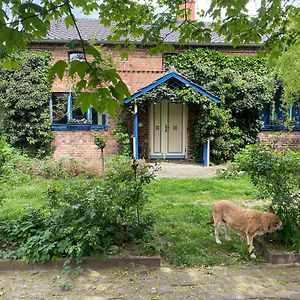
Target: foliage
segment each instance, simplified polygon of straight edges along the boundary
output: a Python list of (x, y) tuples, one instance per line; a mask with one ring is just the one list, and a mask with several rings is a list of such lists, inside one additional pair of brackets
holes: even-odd
[[(71, 61), (69, 71), (67, 71), (67, 62), (59, 61), (51, 68), (51, 75), (57, 74), (61, 79), (66, 71), (71, 76), (77, 74), (81, 80), (77, 83), (77, 89), (83, 92), (79, 102), (83, 112), (91, 105), (100, 111), (114, 112), (120, 101), (129, 96), (128, 90), (115, 69), (100, 69), (102, 57), (96, 47), (85, 43), (78, 27), (72, 9), (78, 9), (87, 15), (94, 11), (98, 12), (101, 24), (114, 26), (109, 40), (113, 43), (122, 42), (129, 50), (133, 50), (135, 46), (131, 39), (138, 39), (145, 45), (151, 45), (150, 49), (151, 53), (161, 50), (170, 50), (170, 44), (164, 42), (168, 35), (161, 35), (162, 29), (168, 29), (172, 32), (178, 32), (180, 46), (190, 42), (209, 42), (214, 31), (225, 38), (225, 42), (231, 42), (234, 47), (241, 44), (261, 43), (277, 56), (283, 48), (299, 42), (299, 9), (295, 3), (287, 1), (282, 5), (281, 1), (270, 0), (262, 1), (255, 12), (248, 12), (247, 5), (252, 1), (248, 0), (239, 0), (234, 4), (221, 0), (212, 0), (208, 10), (201, 12), (201, 16), (206, 16), (212, 20), (210, 27), (203, 21), (193, 22), (188, 20), (189, 11), (182, 9), (183, 0), (167, 1), (169, 0), (137, 2), (133, 0), (115, 2), (110, 0), (105, 0), (98, 3), (92, 0), (85, 1), (81, 0), (58, 0), (54, 2), (49, 0), (44, 0), (38, 4), (31, 1), (12, 0), (6, 0), (1, 3), (0, 25), (0, 56), (6, 56), (5, 66), (11, 68), (18, 63), (9, 56), (18, 49), (25, 49), (28, 42), (42, 39), (49, 32), (51, 20), (63, 19), (67, 27), (74, 26), (78, 33), (79, 41), (72, 41), (67, 45), (71, 47), (80, 46), (84, 53), (84, 61)], [(185, 19), (180, 24), (176, 21), (179, 15)], [(87, 61), (87, 55), (91, 57), (91, 61)], [(109, 86), (105, 85), (104, 82), (109, 82)], [(123, 58), (127, 55), (122, 53)]]
[(39, 178), (39, 177), (48, 179), (51, 178), (73, 178), (82, 175), (89, 177), (94, 175), (98, 175), (98, 171), (93, 167), (88, 165), (84, 162), (71, 159), (63, 159), (57, 160), (53, 158), (38, 159), (29, 157), (25, 154), (22, 154), (20, 150), (14, 148), (7, 143), (3, 136), (0, 140), (0, 179), (11, 182), (22, 182), (27, 181), (33, 178)]
[(273, 101), (274, 89), (277, 82), (272, 78), (266, 65), (266, 60), (259, 57), (231, 56), (215, 51), (203, 49), (197, 49), (195, 50), (188, 50), (176, 55), (167, 55), (164, 62), (166, 67), (175, 66), (176, 70), (221, 99), (223, 103), (216, 105), (213, 101), (201, 96), (192, 89), (182, 85), (177, 86), (174, 90), (173, 83), (163, 84), (148, 92), (144, 95), (143, 100), (155, 101), (167, 98), (173, 101), (182, 101), (190, 104), (197, 103), (197, 107), (190, 105), (191, 109), (197, 111), (197, 121), (193, 128), (193, 140), (196, 144), (195, 151), (196, 156), (200, 154), (200, 150), (209, 137), (211, 140), (212, 157), (214, 161), (218, 162), (234, 158), (235, 153), (244, 145), (256, 142), (258, 133), (261, 127), (261, 114), (264, 103)]
[(126, 111), (124, 107), (122, 107), (118, 114), (118, 121), (116, 126), (113, 131), (113, 135), (116, 139), (118, 142), (120, 148), (119, 149), (119, 153), (124, 156), (131, 157), (132, 152), (131, 149), (131, 140), (130, 136), (128, 132), (128, 121), (127, 116), (128, 118)]
[[(205, 224), (211, 219), (211, 205), (214, 201), (225, 199), (237, 200), (244, 204), (251, 203), (251, 207), (256, 204), (254, 197), (255, 189), (246, 176), (241, 176), (233, 180), (226, 180), (217, 178), (203, 179), (192, 178), (188, 179), (171, 179), (167, 178), (156, 180), (144, 187), (149, 196), (150, 201), (146, 203), (145, 209), (150, 208), (155, 212), (154, 225), (156, 240), (150, 239), (153, 234), (151, 230), (146, 232), (141, 245), (143, 249), (156, 254), (160, 253), (168, 262), (178, 266), (198, 266), (220, 264), (233, 264), (247, 257), (241, 251), (242, 245), (247, 243), (238, 235), (231, 236), (232, 241), (217, 245), (214, 240), (213, 227)], [(28, 182), (15, 184), (13, 189), (9, 189), (9, 184), (0, 181), (0, 186), (5, 192), (5, 201), (4, 206), (0, 208), (0, 218), (15, 218), (25, 213), (24, 206), (29, 204), (39, 209), (47, 199), (41, 196), (49, 186), (58, 190), (63, 190), (65, 186), (85, 186), (86, 178), (58, 179), (56, 180), (35, 179)], [(11, 258), (15, 252), (10, 253), (6, 250), (1, 256), (5, 253), (7, 258)], [(148, 240), (144, 239), (148, 236)]]
[(291, 47), (285, 52), (284, 52), (278, 60), (276, 66), (276, 70), (284, 84), (284, 94), (283, 92), (284, 100), (289, 108), (293, 102), (300, 102), (300, 81), (299, 77), (300, 69), (300, 63), (299, 59), (300, 55), (300, 44), (297, 44)]
[(196, 144), (194, 151), (195, 156), (201, 152), (203, 145), (207, 142), (208, 138), (211, 140), (211, 151), (212, 159), (218, 162), (226, 161), (232, 159), (234, 154), (244, 145), (242, 137), (243, 137), (242, 131), (236, 126), (229, 125), (232, 119), (231, 111), (224, 108), (220, 108), (214, 103), (207, 103), (211, 100), (204, 99), (197, 108), (198, 113), (197, 116), (197, 122), (192, 129), (192, 137)]
[[(80, 108), (83, 113), (87, 111), (90, 107), (94, 107), (99, 112), (107, 111), (112, 116), (126, 97), (130, 97), (130, 94), (125, 84), (117, 72), (113, 63), (111, 52), (99, 46), (93, 46), (92, 44), (84, 45), (83, 43), (84, 55), (84, 61), (74, 60), (67, 63), (66, 61), (59, 61), (54, 64), (51, 69), (48, 76), (50, 80), (56, 75), (62, 80), (65, 72), (71, 80), (74, 89), (77, 95), (75, 106), (80, 106)], [(92, 59), (86, 59), (88, 54)]]
[(0, 63), (0, 106), (4, 107), (3, 120), (0, 130), (6, 134), (8, 142), (12, 145), (24, 151), (30, 155), (38, 155), (42, 156), (49, 153), (50, 149), (51, 135), (49, 125), (49, 108), (50, 86), (47, 80), (47, 76), (49, 71), (51, 58), (49, 52), (31, 51), (15, 54), (14, 58), (19, 61), (19, 67), (11, 71), (5, 70), (3, 63)]
[(101, 150), (103, 150), (105, 148), (106, 144), (105, 138), (102, 136), (98, 134), (94, 134), (93, 137), (94, 137), (94, 141), (97, 147)]
[(118, 161), (118, 166), (109, 171), (101, 181), (89, 181), (80, 185), (76, 183), (59, 186), (51, 186), (46, 193), (46, 204), (40, 209), (29, 207), (25, 213), (13, 220), (1, 220), (0, 238), (2, 246), (15, 250), (14, 256), (33, 262), (37, 261), (42, 262), (48, 261), (54, 257), (65, 257), (78, 261), (82, 255), (103, 254), (116, 253), (123, 244), (135, 240), (141, 240), (145, 233), (151, 231), (153, 220), (152, 213), (143, 209), (149, 198), (144, 190), (144, 186), (149, 183), (153, 177), (147, 166), (137, 165), (133, 167), (129, 161)]
[(300, 175), (300, 152), (293, 152), (289, 150), (281, 151), (273, 150), (270, 146), (254, 145), (247, 148), (237, 156), (236, 161), (239, 168), (247, 172), (250, 176), (253, 183), (258, 189), (262, 196), (272, 199), (272, 207), (282, 220), (284, 226), (282, 234), (285, 242), (293, 246), (296, 251), (300, 251)]

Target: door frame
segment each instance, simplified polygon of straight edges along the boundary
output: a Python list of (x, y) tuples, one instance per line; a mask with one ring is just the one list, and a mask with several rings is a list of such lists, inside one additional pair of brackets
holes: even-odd
[[(149, 102), (148, 107), (149, 105), (149, 116), (148, 114), (149, 122), (149, 151), (151, 159), (187, 159), (187, 136), (188, 108), (186, 104), (181, 102), (183, 111), (182, 112), (182, 133), (181, 131), (182, 137), (182, 152), (173, 154), (168, 152), (168, 134), (165, 130), (165, 126), (168, 126), (169, 118), (169, 103), (174, 103), (171, 101), (164, 100), (157, 102)], [(154, 149), (154, 107), (160, 102), (160, 152), (155, 152)]]

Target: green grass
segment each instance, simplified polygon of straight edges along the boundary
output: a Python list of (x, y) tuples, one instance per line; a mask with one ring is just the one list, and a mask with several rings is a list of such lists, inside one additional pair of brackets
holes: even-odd
[[(225, 242), (221, 245), (217, 245), (214, 239), (213, 226), (205, 224), (211, 219), (211, 206), (213, 202), (222, 199), (245, 201), (254, 201), (255, 190), (247, 177), (240, 177), (236, 179), (162, 179), (152, 182), (147, 188), (151, 200), (149, 205), (156, 213), (155, 231), (159, 242), (156, 248), (168, 262), (177, 266), (192, 266), (235, 263), (239, 261), (248, 259), (247, 249), (240, 236), (232, 232), (232, 241)], [(0, 209), (0, 218), (12, 218), (20, 214), (27, 205), (38, 207), (44, 203), (43, 195), (49, 186), (62, 183), (67, 180), (52, 180), (36, 179), (25, 183), (11, 184), (0, 182), (0, 188), (4, 193), (5, 203)], [(73, 182), (77, 180), (79, 185), (84, 179), (67, 179)]]
[[(2, 191), (4, 203), (0, 209), (0, 218), (13, 218), (21, 213), (24, 208), (30, 205), (36, 207), (41, 207), (44, 203), (44, 199), (43, 194), (47, 191), (48, 187), (52, 186), (54, 183), (59, 184), (63, 182), (72, 181), (69, 179), (52, 180), (40, 179), (33, 179), (33, 180), (22, 182), (17, 182), (13, 183), (9, 182), (0, 182), (0, 190)], [(82, 182), (82, 179), (71, 179), (74, 181)]]
[(215, 243), (213, 226), (207, 224), (211, 218), (211, 204), (216, 201), (221, 199), (245, 201), (254, 201), (255, 188), (250, 184), (248, 177), (240, 177), (237, 179), (220, 179), (216, 178), (208, 179), (162, 179), (154, 182), (149, 186), (149, 190), (151, 202), (150, 206), (157, 212), (157, 216), (155, 228), (161, 247), (161, 253), (166, 260), (172, 264), (179, 266), (192, 266), (235, 263), (241, 261), (249, 260), (246, 244), (238, 234), (231, 232), (232, 240), (219, 245)]

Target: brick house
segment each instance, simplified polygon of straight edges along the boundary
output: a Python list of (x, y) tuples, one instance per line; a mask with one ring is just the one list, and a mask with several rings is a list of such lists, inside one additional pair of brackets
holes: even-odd
[[(51, 113), (51, 128), (53, 133), (55, 150), (54, 158), (66, 158), (85, 159), (94, 162), (98, 161), (100, 154), (93, 141), (93, 130), (106, 137), (107, 145), (104, 151), (104, 155), (118, 154), (118, 144), (112, 134), (116, 124), (116, 119), (104, 114), (100, 115), (91, 109), (84, 115), (80, 111), (72, 108), (73, 102), (70, 85), (67, 79), (55, 79), (52, 88), (52, 96), (50, 101)], [(191, 126), (196, 119), (195, 110), (192, 105), (173, 104), (166, 99), (158, 105), (151, 103), (144, 105), (147, 109), (139, 110), (135, 106), (135, 113), (132, 117), (133, 125), (128, 125), (133, 137), (133, 150), (135, 157), (156, 158), (193, 159), (193, 144), (189, 134)], [(119, 51), (115, 50), (115, 46), (108, 42), (109, 29), (99, 24), (98, 20), (90, 19), (78, 19), (78, 26), (85, 40), (93, 39), (111, 51), (119, 73), (134, 97), (149, 87), (158, 82), (168, 74), (163, 65), (163, 53), (152, 56), (148, 54), (147, 47), (141, 45), (137, 39), (136, 43), (136, 50), (129, 52), (127, 60), (120, 60)], [(66, 28), (63, 22), (54, 21), (48, 34), (41, 42), (31, 44), (31, 49), (43, 49), (50, 52), (54, 63), (58, 60), (64, 60), (81, 59), (83, 54), (79, 51), (71, 51), (64, 46), (71, 40), (79, 38), (74, 27)], [(214, 35), (209, 44), (190, 43), (181, 48), (178, 41), (179, 37), (176, 32), (169, 34), (165, 32), (166, 38), (164, 42), (174, 44), (175, 52), (179, 52), (188, 48), (203, 47), (224, 52), (231, 55), (255, 55), (258, 49), (257, 45), (234, 48), (229, 44), (225, 43), (222, 37)], [(289, 143), (295, 146), (300, 143), (300, 132), (295, 131), (291, 133), (285, 132), (286, 136), (282, 138), (282, 144)], [(209, 164), (209, 145), (204, 145), (204, 163)], [(84, 119), (90, 120), (92, 124), (76, 124), (69, 121)], [(261, 137), (265, 140), (269, 139), (270, 135), (262, 132)], [(273, 129), (268, 126), (267, 117), (265, 117), (265, 129)], [(144, 125), (139, 129), (138, 122)], [(61, 116), (59, 110), (65, 111)], [(202, 93), (209, 93), (202, 89)], [(213, 94), (210, 99), (215, 100)], [(175, 80), (174, 76), (169, 80)]]

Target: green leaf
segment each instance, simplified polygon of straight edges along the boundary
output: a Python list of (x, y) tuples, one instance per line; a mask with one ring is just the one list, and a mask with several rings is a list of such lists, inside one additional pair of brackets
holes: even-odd
[(89, 107), (93, 106), (95, 108), (97, 107), (99, 100), (98, 95), (95, 93), (87, 92), (83, 92), (77, 97), (76, 101), (75, 106), (80, 106), (80, 107), (83, 113), (87, 111)]
[(67, 28), (73, 26), (74, 26), (74, 24), (73, 17), (70, 15), (68, 15), (64, 20), (64, 22)]
[(74, 39), (70, 41), (66, 44), (66, 48), (67, 47), (72, 49), (76, 47), (80, 44), (80, 40), (76, 39)]
[(3, 67), (8, 70), (11, 70), (17, 68), (20, 64), (20, 62), (15, 60), (7, 59), (3, 62)]
[(86, 53), (91, 55), (96, 58), (101, 59), (101, 54), (95, 47), (90, 45), (91, 46), (87, 46), (86, 49)]
[(120, 82), (115, 86), (115, 88), (118, 94), (123, 95), (124, 95), (124, 98), (130, 98), (131, 96), (131, 95), (126, 84), (122, 81), (118, 81)]
[(18, 9), (20, 14), (24, 14), (26, 10), (32, 10), (38, 12), (43, 12), (43, 7), (35, 3), (27, 2), (25, 3), (23, 3), (19, 5)]
[(89, 65), (84, 61), (75, 60), (69, 63), (70, 64), (69, 75), (72, 76), (76, 73), (79, 75), (80, 79), (83, 79), (86, 74), (87, 71), (89, 67)]
[(66, 61), (60, 60), (59, 60), (50, 68), (48, 76), (48, 80), (51, 81), (52, 81), (54, 76), (57, 75), (61, 81), (63, 79), (64, 73), (67, 66), (67, 65)]
[(128, 52), (126, 52), (122, 51), (120, 54), (120, 58), (123, 60), (128, 60)]
[(109, 69), (105, 71), (102, 72), (105, 74), (103, 74), (106, 79), (114, 83), (115, 84), (116, 84), (120, 81), (120, 77), (119, 74), (118, 74), (116, 69)]

